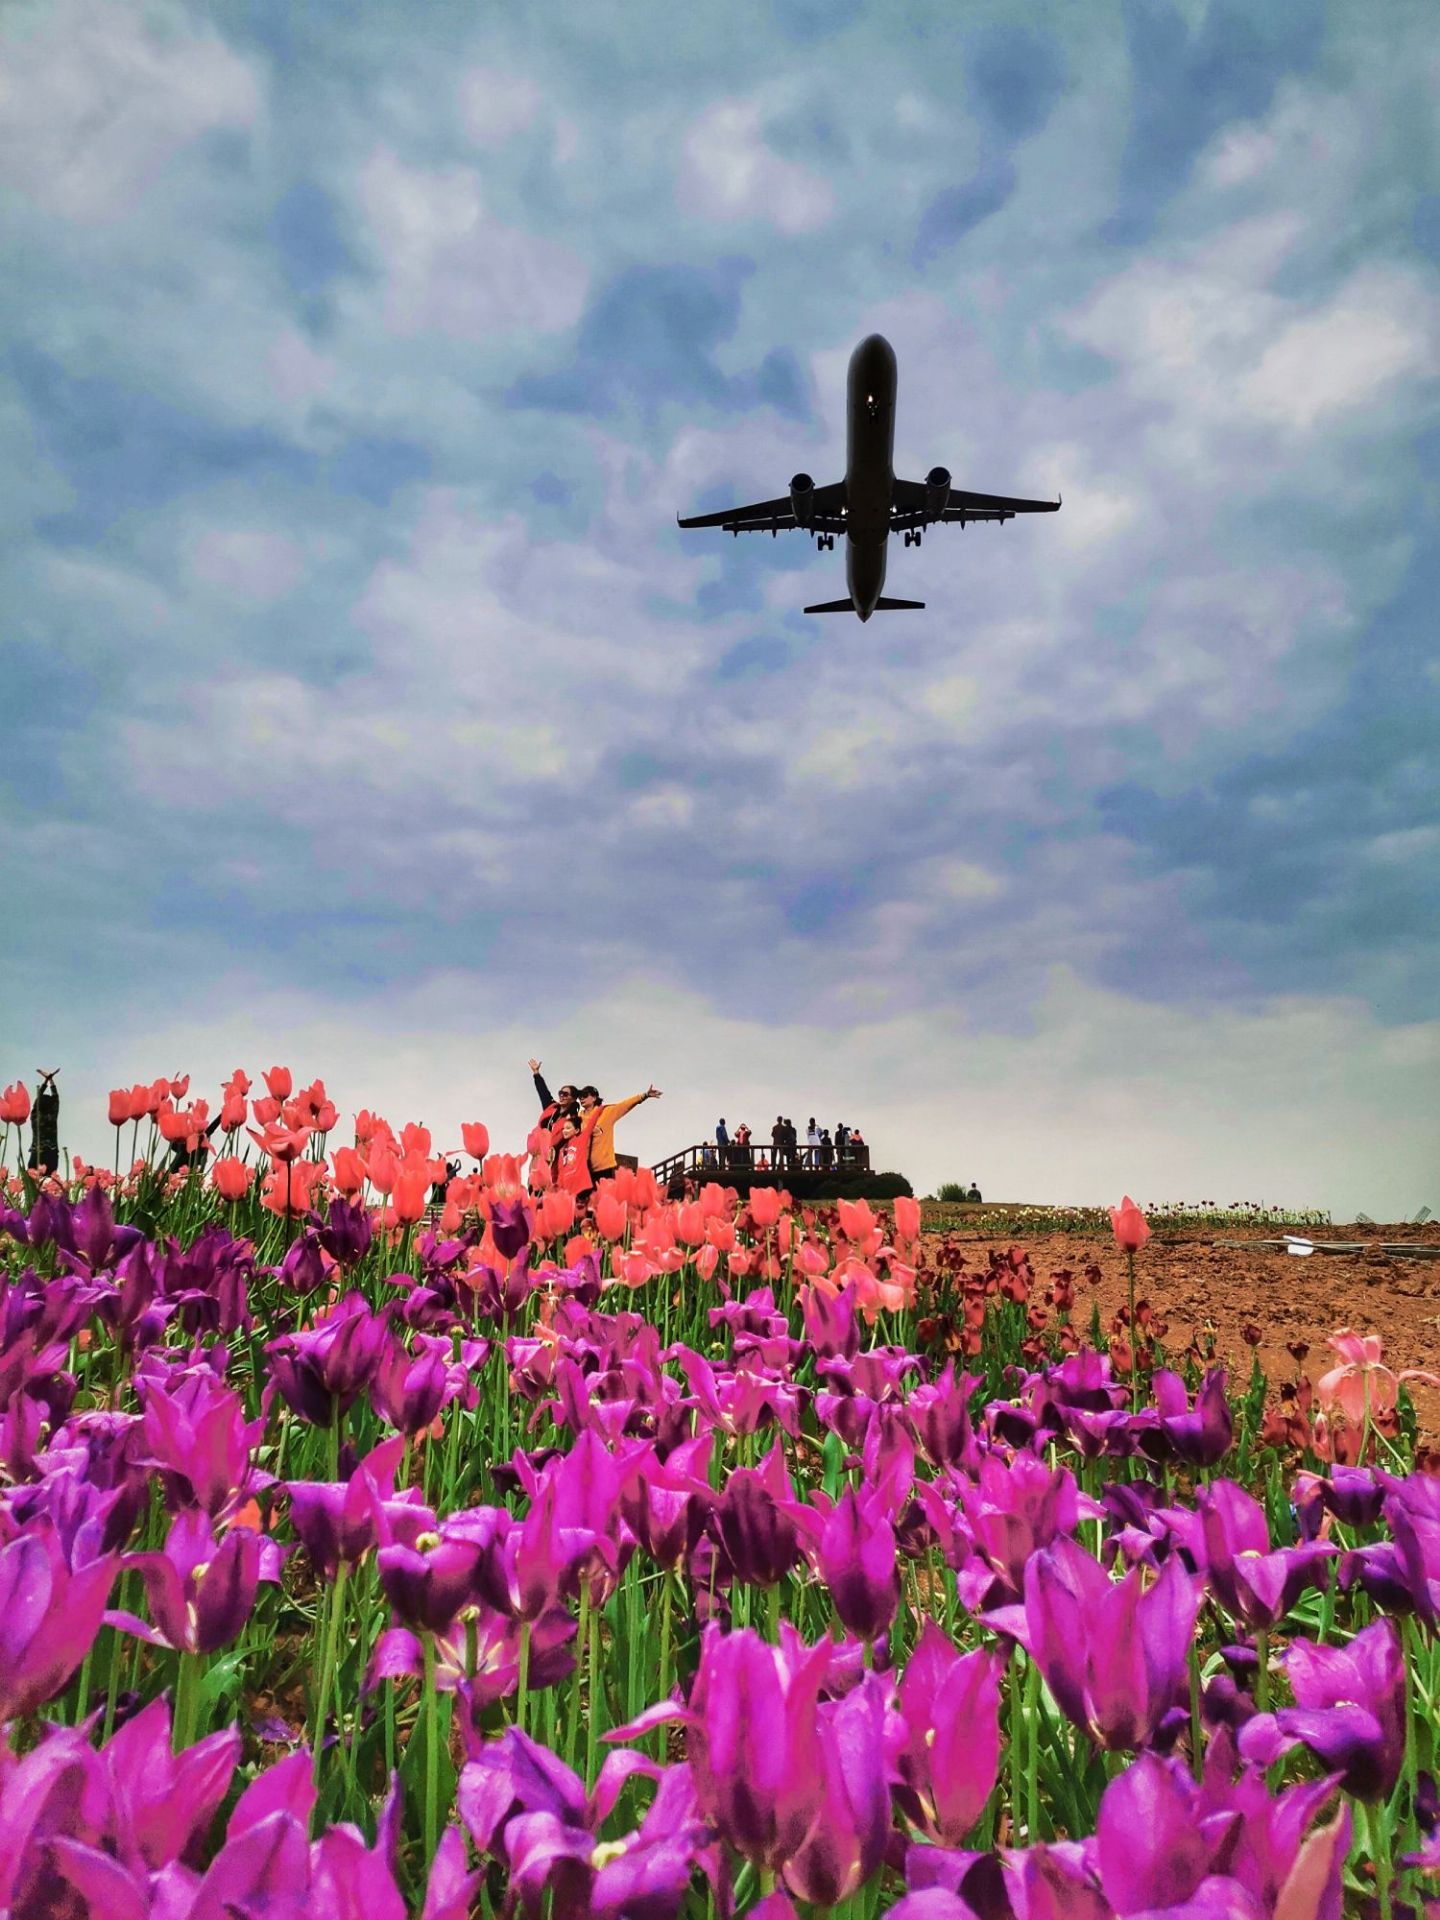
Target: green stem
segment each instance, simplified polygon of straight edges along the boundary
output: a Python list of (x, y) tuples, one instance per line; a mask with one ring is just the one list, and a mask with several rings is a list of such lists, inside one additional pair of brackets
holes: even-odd
[(522, 1732), (526, 1729), (532, 1625), (527, 1619), (521, 1624), (519, 1649), (515, 1724)]
[(425, 1764), (426, 1786), (424, 1824), (426, 1862), (433, 1860), (438, 1845), (439, 1715), (438, 1694), (435, 1681), (435, 1659), (434, 1636), (427, 1630), (423, 1635), (424, 1681), (424, 1707), (426, 1726)]

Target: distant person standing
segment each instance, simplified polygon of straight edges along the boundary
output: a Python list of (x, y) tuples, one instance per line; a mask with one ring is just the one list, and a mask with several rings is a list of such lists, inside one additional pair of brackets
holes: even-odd
[(982, 1203), (982, 1197), (977, 1185), (972, 1184), (966, 1197), (968, 1203), (977, 1204)]
[(820, 1144), (819, 1151), (821, 1168), (825, 1171), (831, 1170), (835, 1163), (835, 1151), (832, 1137), (828, 1129), (822, 1129), (820, 1136)]
[(717, 1123), (715, 1130), (715, 1139), (717, 1148), (719, 1164), (722, 1168), (728, 1167), (729, 1161), (730, 1138), (723, 1115)]
[(843, 1166), (847, 1157), (849, 1137), (849, 1132), (844, 1123), (837, 1123), (834, 1132), (834, 1141), (837, 1163)]
[(59, 1070), (36, 1069), (40, 1077), (32, 1108), (32, 1132), (31, 1167), (42, 1176), (57, 1174), (59, 1165), (58, 1127), (59, 1095), (55, 1083)]
[(811, 1116), (808, 1122), (806, 1135), (807, 1159), (812, 1166), (816, 1164), (820, 1142), (820, 1131), (815, 1117)]
[(771, 1164), (778, 1172), (783, 1162), (783, 1157), (785, 1136), (783, 1116), (778, 1115), (771, 1130)]
[(735, 1156), (742, 1167), (749, 1167), (752, 1158), (751, 1147), (752, 1134), (748, 1124), (742, 1122), (737, 1127), (734, 1137)]

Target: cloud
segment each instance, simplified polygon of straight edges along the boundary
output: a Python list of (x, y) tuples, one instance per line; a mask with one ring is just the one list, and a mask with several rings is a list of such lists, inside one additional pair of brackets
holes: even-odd
[(267, 604), (292, 592), (304, 572), (304, 554), (298, 543), (282, 535), (250, 529), (210, 529), (199, 535), (192, 545), (188, 562), (194, 578), (202, 583), (260, 604)]
[(689, 214), (719, 222), (762, 221), (787, 234), (802, 234), (823, 226), (835, 215), (835, 196), (827, 180), (779, 155), (766, 143), (761, 106), (753, 100), (732, 99), (718, 102), (700, 115), (685, 141), (678, 187), (680, 206)]
[(560, 243), (510, 227), (486, 213), (480, 173), (461, 165), (431, 170), (410, 165), (383, 146), (374, 152), (361, 173), (359, 191), (369, 239), (384, 275), (386, 326), (402, 338), (431, 331), (461, 340), (485, 341), (495, 330), (554, 332), (573, 324), (583, 304), (587, 276), (582, 262)]
[(213, 29), (200, 26), (179, 7), (157, 7), (144, 14), (92, 0), (64, 0), (10, 19), (0, 80), (0, 174), (45, 214), (86, 225), (133, 216), (172, 161), (203, 134), (226, 129), (244, 132), (256, 127), (264, 110), (258, 75)]

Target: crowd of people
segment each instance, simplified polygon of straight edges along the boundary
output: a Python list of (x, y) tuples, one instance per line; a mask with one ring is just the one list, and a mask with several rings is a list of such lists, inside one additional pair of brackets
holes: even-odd
[(578, 1202), (593, 1192), (598, 1181), (613, 1178), (618, 1164), (613, 1134), (617, 1122), (643, 1101), (663, 1097), (653, 1083), (642, 1092), (618, 1102), (605, 1102), (594, 1084), (564, 1083), (553, 1095), (541, 1073), (541, 1061), (532, 1058), (528, 1063), (541, 1105), (541, 1117), (528, 1142), (532, 1153), (548, 1166), (553, 1185), (574, 1194)]
[(833, 1130), (819, 1127), (814, 1116), (809, 1119), (803, 1149), (793, 1120), (778, 1114), (769, 1135), (769, 1148), (755, 1141), (749, 1124), (741, 1122), (731, 1135), (723, 1116), (716, 1123), (713, 1159), (708, 1145), (705, 1151), (706, 1163), (721, 1169), (794, 1171), (801, 1170), (829, 1171), (839, 1167), (868, 1165), (868, 1147), (859, 1130), (838, 1121)]

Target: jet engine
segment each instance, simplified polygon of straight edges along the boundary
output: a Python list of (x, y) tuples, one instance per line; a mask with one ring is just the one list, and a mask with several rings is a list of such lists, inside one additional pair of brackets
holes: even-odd
[(939, 520), (947, 505), (951, 486), (951, 473), (941, 465), (930, 470), (926, 477), (925, 488), (925, 509), (927, 520)]
[(815, 485), (812, 476), (801, 471), (793, 476), (790, 483), (790, 498), (796, 523), (799, 528), (809, 528), (813, 517)]

